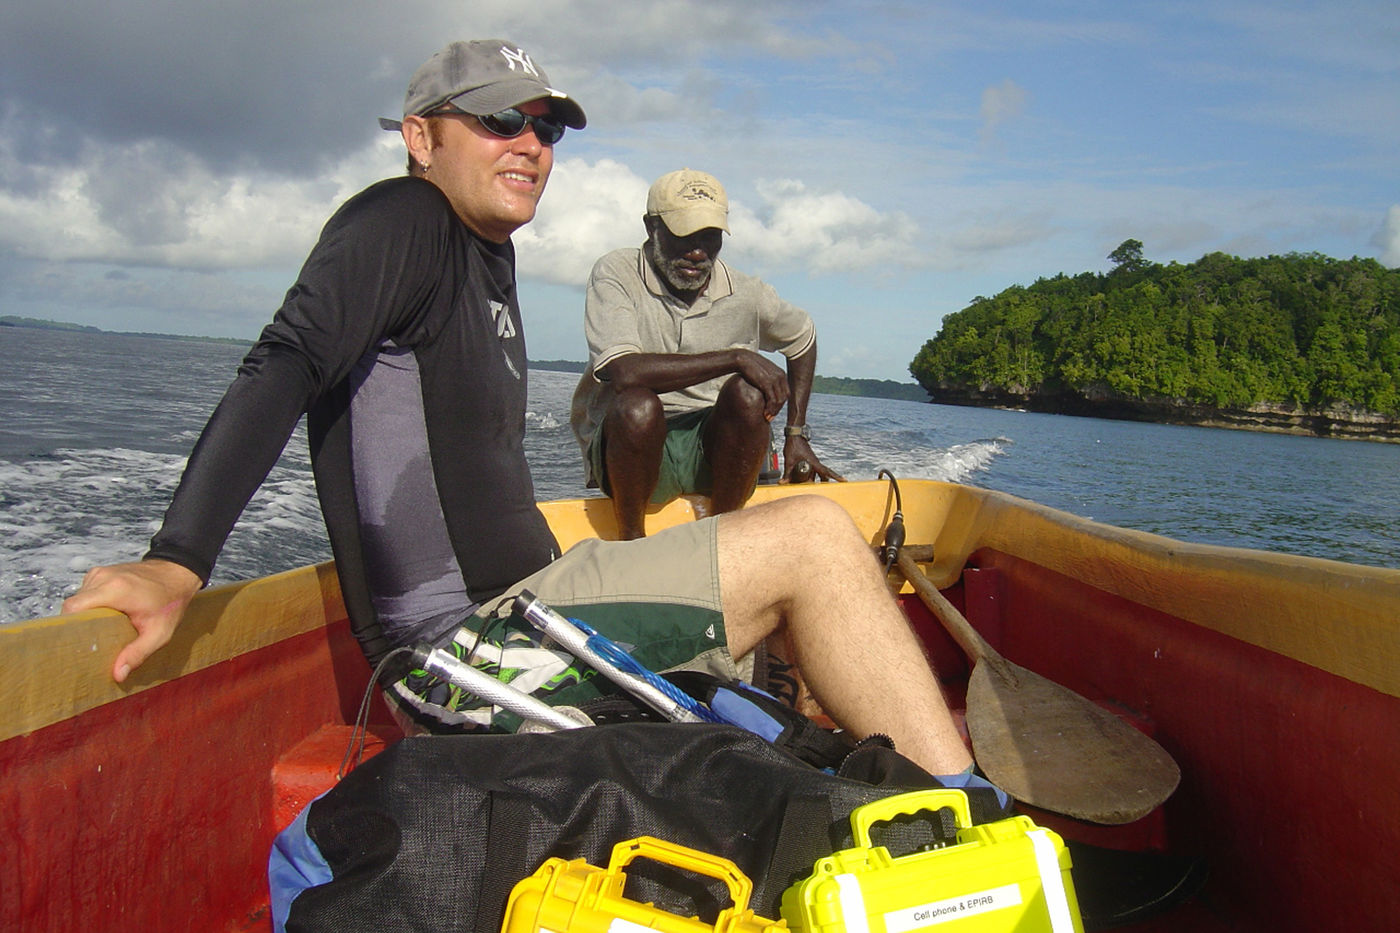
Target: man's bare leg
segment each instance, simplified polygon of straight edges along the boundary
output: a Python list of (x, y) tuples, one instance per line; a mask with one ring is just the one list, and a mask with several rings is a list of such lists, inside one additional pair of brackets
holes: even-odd
[(601, 427), (604, 443), (604, 456), (609, 488), (620, 539), (629, 540), (645, 536), (645, 510), (657, 483), (666, 432), (664, 410), (659, 397), (648, 389), (634, 388), (619, 393), (609, 410)]
[(717, 539), (721, 593), (730, 648), (738, 657), (779, 628), (785, 628), (796, 653), (795, 660), (817, 701), (833, 720), (859, 738), (877, 732), (891, 736), (900, 752), (936, 776), (957, 773), (973, 763), (915, 635), (889, 591), (869, 546), (841, 507), (821, 497), (803, 495), (719, 516)]
[(741, 508), (752, 493), (771, 439), (769, 423), (764, 414), (764, 399), (763, 394), (740, 376), (732, 376), (722, 389), (705, 429), (705, 450), (712, 477), (711, 506), (713, 515)]

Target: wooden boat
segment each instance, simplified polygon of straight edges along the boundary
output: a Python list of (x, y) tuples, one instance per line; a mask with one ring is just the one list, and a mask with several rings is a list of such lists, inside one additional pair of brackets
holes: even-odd
[[(1200, 854), (1210, 875), (1198, 897), (1139, 929), (1252, 930), (1389, 929), (1400, 915), (1400, 571), (1184, 543), (1098, 524), (995, 492), (929, 481), (901, 483), (908, 542), (935, 546), (928, 574), (1004, 656), (1119, 712), (1156, 737), (1181, 766), (1180, 788), (1163, 806), (1136, 822), (1111, 828), (1064, 819), (1049, 824), (1068, 837), (1112, 848)], [(8, 930), (260, 930), (269, 928), (265, 860), (278, 827), (334, 779), (369, 673), (348, 629), (333, 567), (327, 564), (209, 590), (198, 598), (174, 642), (120, 687), (109, 678), (110, 661), (131, 630), (119, 614), (92, 612), (0, 626), (0, 788), (4, 870), (0, 872), (0, 928)], [(842, 503), (874, 544), (880, 542), (893, 505), (885, 482), (759, 488), (754, 500), (811, 491)], [(969, 665), (907, 586), (901, 599), (954, 697)], [(591, 498), (543, 505), (562, 544), (612, 531), (609, 503)], [(682, 499), (648, 516), (652, 529), (693, 519), (704, 501)], [(369, 753), (397, 735), (378, 708)]]

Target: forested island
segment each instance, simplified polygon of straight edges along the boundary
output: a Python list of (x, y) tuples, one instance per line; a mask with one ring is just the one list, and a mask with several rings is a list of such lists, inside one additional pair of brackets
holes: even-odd
[(813, 380), (813, 392), (821, 394), (880, 398), (923, 402), (928, 400), (928, 394), (920, 385), (913, 383), (903, 383), (885, 379), (880, 380), (864, 378), (832, 377), (816, 375)]
[(934, 402), (1400, 442), (1400, 273), (1370, 259), (1339, 260), (1312, 253), (1245, 259), (1214, 252), (1191, 264), (1157, 264), (1144, 259), (1142, 242), (1130, 238), (1111, 253), (1112, 271), (1042, 278), (1029, 286), (1014, 286), (945, 317), (940, 332), (924, 344), (909, 369)]

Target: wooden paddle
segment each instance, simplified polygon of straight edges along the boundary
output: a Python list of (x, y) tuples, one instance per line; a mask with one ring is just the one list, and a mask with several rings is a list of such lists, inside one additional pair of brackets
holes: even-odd
[(1141, 818), (1167, 799), (1179, 783), (1180, 771), (1175, 762), (1156, 742), (1109, 711), (1066, 688), (1009, 661), (994, 650), (925, 575), (911, 555), (902, 551), (897, 559), (900, 571), (974, 664), (967, 689), (967, 725), (977, 763), (987, 777), (1017, 799), (1038, 808), (1104, 824), (1122, 824)]

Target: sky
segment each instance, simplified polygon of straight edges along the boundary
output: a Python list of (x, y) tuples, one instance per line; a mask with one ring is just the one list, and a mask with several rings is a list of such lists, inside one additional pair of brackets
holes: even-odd
[(518, 45), (588, 112), (588, 128), (565, 134), (536, 221), (514, 234), (530, 358), (583, 360), (582, 291), (593, 262), (610, 249), (641, 244), (645, 193), (656, 176), (686, 166), (714, 173), (729, 191), (732, 219), (721, 257), (809, 311), (817, 323), (820, 375), (909, 381), (908, 364), (946, 315), (1015, 284), (1112, 267), (1106, 256), (1126, 238), (1141, 240), (1147, 260), (1189, 263), (1215, 250), (1246, 257), (1309, 251), (1400, 266), (1400, 12), (1395, 0), (1175, 0), (1171, 3), (751, 0), (282, 0), (214, 4), (169, 0), (9, 0), (0, 9), (0, 313), (126, 330), (253, 339), (275, 311), (328, 216), (355, 191), (404, 170), (402, 139), (377, 127), (377, 116), (399, 116), (408, 79), (419, 63), (453, 39), (504, 38)]

